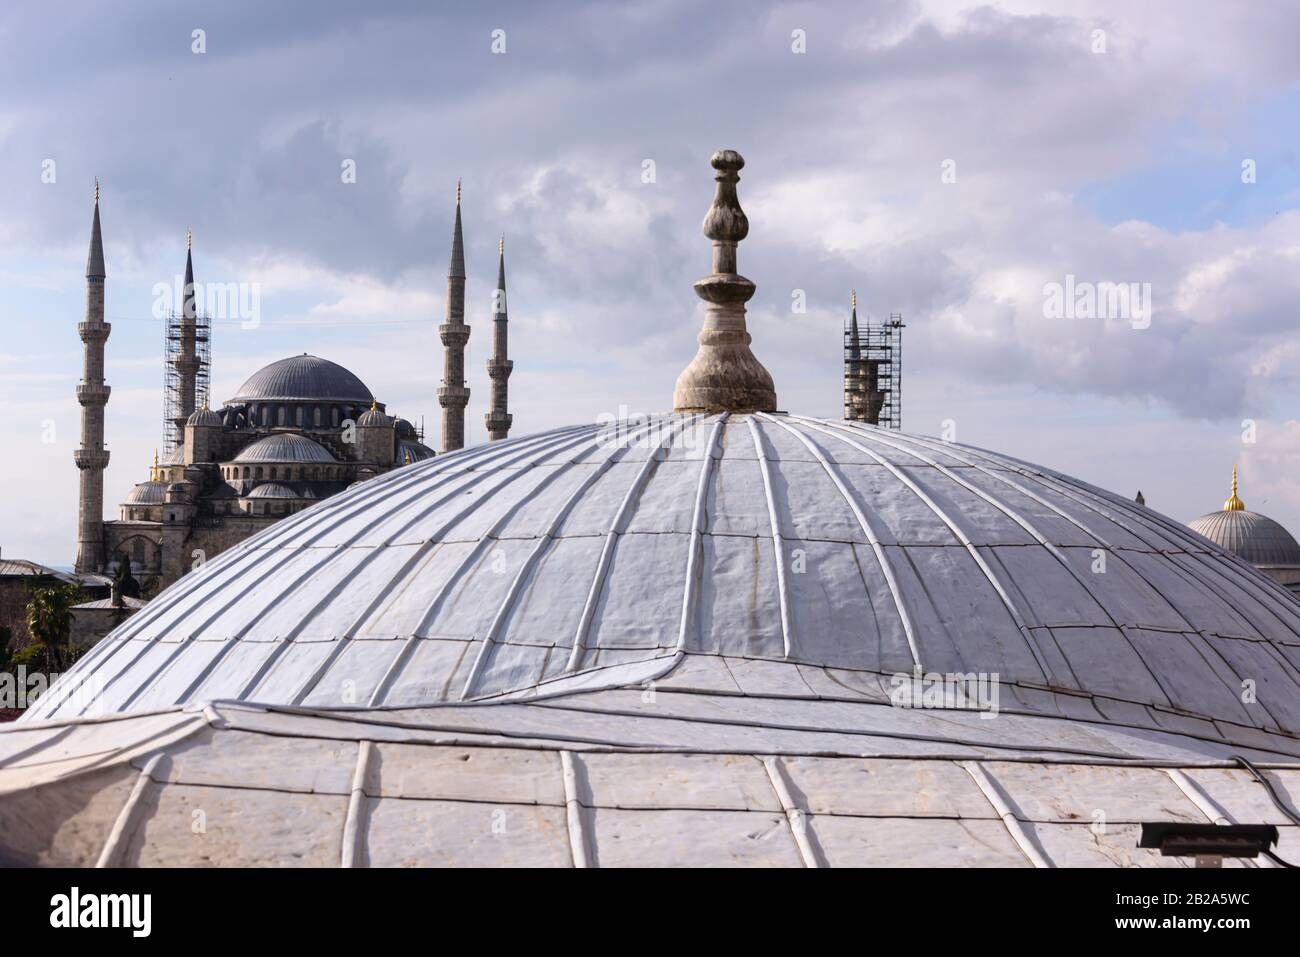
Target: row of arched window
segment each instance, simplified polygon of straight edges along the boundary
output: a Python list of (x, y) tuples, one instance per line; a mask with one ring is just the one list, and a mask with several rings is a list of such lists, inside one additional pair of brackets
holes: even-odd
[(254, 403), (247, 406), (246, 415), (249, 425), (267, 427), (277, 426), (281, 427), (316, 428), (338, 428), (345, 419), (354, 418), (361, 413), (355, 407), (332, 405), (327, 407), (281, 404), (260, 404)]
[(223, 465), (221, 468), (223, 476), (227, 481), (248, 480), (315, 481), (342, 481), (346, 479), (346, 467), (337, 465), (273, 465), (269, 466)]

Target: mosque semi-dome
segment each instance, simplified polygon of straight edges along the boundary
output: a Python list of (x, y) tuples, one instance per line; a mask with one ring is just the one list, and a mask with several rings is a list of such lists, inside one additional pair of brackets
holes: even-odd
[(337, 459), (322, 445), (306, 436), (295, 433), (280, 433), (267, 436), (252, 443), (240, 451), (231, 462), (240, 464), (253, 463), (336, 463)]
[(135, 484), (124, 500), (125, 505), (160, 505), (164, 503), (167, 486), (165, 482), (153, 480)]
[[(53, 863), (79, 859), (40, 835), (66, 826), (59, 789), (118, 788), (103, 825), (77, 820), (99, 863), (298, 863), (339, 865), (499, 864), (572, 866), (749, 865), (1135, 866), (1178, 862), (1136, 844), (1141, 821), (1281, 823), (1280, 856), (1300, 858), (1300, 834), (1256, 774), (1300, 794), (1300, 602), (1234, 555), (1151, 509), (1056, 471), (985, 450), (880, 427), (778, 411), (775, 382), (750, 349), (744, 306), (755, 286), (736, 271), (736, 246), (749, 230), (736, 195), (740, 155), (714, 154), (717, 188), (703, 231), (714, 244), (714, 273), (695, 285), (707, 308), (698, 352), (676, 383), (673, 413), (494, 441), (384, 473), (288, 517), (200, 565), (95, 646), (0, 739), (0, 789), (25, 827), (0, 827), (0, 852)], [(184, 822), (197, 789), (241, 822), (196, 840)], [(136, 818), (114, 828), (119, 804), (147, 789)], [(503, 813), (508, 840), (495, 840), (491, 815)]]
[(356, 375), (339, 364), (319, 357), (304, 354), (275, 361), (256, 372), (245, 381), (229, 404), (270, 401), (301, 401), (319, 400), (370, 404), (375, 400), (370, 391)]
[[(219, 428), (223, 427), (223, 420), (220, 414), (210, 409), (206, 406), (193, 412), (188, 418), (186, 424), (189, 426)], [(182, 453), (182, 463), (183, 461), (183, 448)], [(165, 462), (162, 464), (171, 464)]]
[(266, 482), (255, 487), (247, 493), (246, 498), (289, 499), (300, 499), (305, 497), (292, 489), (282, 484), (273, 482)]

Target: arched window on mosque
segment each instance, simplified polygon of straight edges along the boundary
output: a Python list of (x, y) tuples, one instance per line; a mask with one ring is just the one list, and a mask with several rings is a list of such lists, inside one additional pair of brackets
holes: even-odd
[(318, 405), (314, 410), (313, 420), (315, 428), (322, 428), (322, 413), (321, 409)]

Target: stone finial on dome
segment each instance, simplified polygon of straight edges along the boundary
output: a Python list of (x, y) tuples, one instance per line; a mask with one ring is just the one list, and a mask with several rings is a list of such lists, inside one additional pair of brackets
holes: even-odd
[(754, 283), (737, 273), (736, 245), (748, 235), (748, 220), (740, 206), (736, 189), (744, 159), (734, 150), (720, 150), (711, 157), (717, 186), (713, 202), (703, 221), (703, 233), (713, 241), (713, 274), (694, 283), (695, 293), (707, 303), (705, 321), (699, 337), (700, 349), (675, 383), (674, 410), (680, 412), (747, 412), (776, 410), (776, 397), (772, 377), (750, 350), (751, 339), (745, 322), (745, 304), (755, 293)]
[(1224, 511), (1245, 511), (1244, 503), (1237, 497), (1237, 470), (1234, 465), (1232, 475), (1231, 492), (1230, 496), (1224, 505)]

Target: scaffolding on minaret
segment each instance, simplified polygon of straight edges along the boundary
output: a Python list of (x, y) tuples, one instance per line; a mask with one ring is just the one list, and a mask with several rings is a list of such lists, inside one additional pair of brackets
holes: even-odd
[(198, 309), (201, 293), (194, 280), (192, 249), (192, 233), (187, 229), (187, 251), (181, 312), (169, 314), (165, 323), (164, 350), (164, 443), (170, 452), (183, 444), (185, 425), (190, 415), (199, 409), (207, 407), (209, 395), (210, 341), (211, 335), (209, 319)]
[[(171, 451), (184, 442), (183, 421), (180, 411), (188, 404), (184, 401), (181, 372), (178, 368), (178, 360), (182, 357), (189, 323), (183, 313), (169, 313), (165, 321), (164, 360), (164, 422), (163, 447)], [(203, 408), (210, 400), (211, 331), (209, 317), (196, 311), (192, 324), (195, 359), (195, 393), (191, 411)]]
[(900, 313), (891, 313), (887, 321), (874, 322), (869, 319), (862, 323), (858, 322), (855, 292), (852, 312), (843, 332), (844, 376), (844, 418), (897, 430), (902, 428), (902, 331), (905, 327)]

